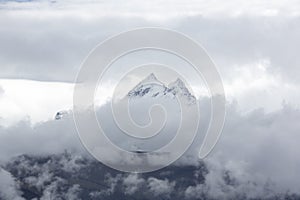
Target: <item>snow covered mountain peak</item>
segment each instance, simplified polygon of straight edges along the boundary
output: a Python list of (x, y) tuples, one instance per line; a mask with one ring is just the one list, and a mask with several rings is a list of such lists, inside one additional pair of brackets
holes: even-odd
[(189, 93), (190, 95), (190, 92), (189, 91), (185, 85), (185, 83), (179, 78), (178, 78), (173, 82), (169, 83), (168, 87), (171, 91), (172, 90), (173, 93), (180, 93), (184, 92), (185, 93)]
[(188, 102), (188, 104), (192, 104), (196, 103), (196, 99), (190, 92), (183, 81), (179, 78), (169, 84), (168, 87), (164, 85), (161, 81), (159, 81), (153, 73), (151, 73), (131, 90), (129, 91), (127, 96), (130, 97), (150, 97), (154, 98), (163, 97), (169, 97), (173, 98), (178, 97), (184, 97)]
[(173, 93), (174, 95), (178, 95), (183, 96), (187, 98), (189, 102), (195, 103), (196, 99), (190, 92), (188, 88), (186, 86), (184, 82), (179, 78), (178, 78), (173, 82), (172, 82), (168, 85), (169, 91)]
[(159, 82), (157, 78), (154, 74), (155, 73), (152, 73), (146, 77), (143, 81), (158, 81)]

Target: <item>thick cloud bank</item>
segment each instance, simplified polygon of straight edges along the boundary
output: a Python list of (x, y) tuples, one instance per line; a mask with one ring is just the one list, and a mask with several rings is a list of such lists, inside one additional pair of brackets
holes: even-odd
[[(241, 114), (236, 104), (227, 104), (227, 119), (222, 136), (215, 149), (203, 163), (207, 171), (198, 168), (198, 172), (205, 178), (199, 182), (187, 185), (184, 191), (185, 198), (196, 198), (202, 195), (207, 195), (213, 199), (225, 198), (229, 199), (236, 198), (268, 198), (276, 195), (295, 194), (299, 192), (300, 179), (298, 171), (300, 164), (298, 145), (300, 137), (299, 132), (299, 124), (293, 122), (300, 117), (300, 111), (284, 104), (281, 110), (270, 113), (264, 113), (263, 109), (254, 111), (246, 114)], [(1, 128), (0, 133), (0, 157), (4, 167), (14, 156), (25, 154), (38, 156), (42, 159), (48, 155), (56, 154), (57, 159), (65, 159), (61, 154), (67, 150), (72, 158), (76, 155), (95, 163), (99, 163), (87, 155), (78, 138), (72, 118), (68, 116), (60, 120), (44, 122), (33, 127), (27, 122), (20, 123), (13, 127)], [(174, 175), (174, 180), (162, 179), (158, 177), (141, 179), (133, 174), (126, 177), (112, 177), (112, 186), (122, 180), (125, 185), (124, 194), (134, 194), (141, 191), (140, 185), (145, 185), (149, 193), (158, 194), (168, 197), (175, 191), (176, 182), (179, 178)], [(189, 151), (173, 165), (181, 169), (180, 173), (185, 173), (186, 167), (191, 166), (199, 167), (199, 162), (197, 155), (200, 141), (196, 141)], [(68, 167), (72, 170), (73, 164), (82, 162), (69, 160), (68, 164), (64, 164), (63, 168)], [(105, 192), (101, 189), (90, 194), (95, 196), (104, 195)], [(197, 170), (193, 174), (191, 181), (197, 181)], [(89, 168), (88, 161), (82, 161), (85, 167)], [(47, 169), (51, 162), (44, 165), (42, 169)], [(33, 157), (30, 162), (37, 162), (37, 158)], [(76, 185), (76, 190), (85, 189)], [(16, 168), (23, 167), (17, 163)], [(50, 175), (56, 167), (49, 171)], [(25, 168), (24, 174), (29, 169)], [(38, 179), (43, 177), (36, 175)], [(163, 170), (161, 172), (170, 173)]]

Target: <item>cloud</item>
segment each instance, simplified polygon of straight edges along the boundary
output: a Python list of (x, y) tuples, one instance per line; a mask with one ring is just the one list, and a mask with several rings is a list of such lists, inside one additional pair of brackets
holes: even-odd
[(89, 16), (95, 14), (99, 10), (103, 11), (101, 15), (108, 16), (137, 17), (141, 17), (149, 19), (154, 18), (161, 20), (183, 15), (188, 16), (199, 15), (210, 16), (223, 15), (232, 17), (242, 15), (266, 16), (283, 15), (299, 15), (299, 1), (295, 0), (288, 4), (281, 0), (272, 1), (272, 3), (266, 0), (260, 1), (243, 1), (231, 0), (225, 3), (221, 1), (211, 1), (203, 0), (199, 1), (193, 0), (188, 0), (183, 3), (179, 0), (175, 1), (169, 1), (155, 0), (150, 2), (146, 5), (136, 0), (108, 2), (101, 2), (92, 0), (84, 1), (80, 0), (72, 1), (51, 1), (47, 0), (37, 1), (10, 1), (4, 0), (0, 6), (4, 9), (13, 9), (17, 10), (34, 9), (38, 7), (44, 11), (48, 11), (49, 10), (54, 11), (58, 9), (65, 11), (77, 11), (77, 15), (84, 15)]
[(0, 98), (4, 93), (5, 92), (2, 86), (0, 86)]
[[(280, 108), (283, 101), (295, 106), (299, 106), (299, 80), (300, 72), (298, 55), (300, 44), (299, 36), (300, 30), (298, 25), (300, 18), (296, 16), (264, 16), (242, 15), (235, 17), (211, 17), (199, 15), (192, 16), (178, 15), (175, 23), (171, 20), (155, 21), (134, 17), (122, 18), (118, 16), (101, 16), (93, 15), (89, 17), (82, 15), (72, 15), (63, 9), (60, 15), (56, 15), (58, 11), (52, 10), (44, 14), (42, 12), (39, 19), (25, 11), (16, 10), (9, 11), (1, 17), (0, 24), (8, 28), (0, 30), (2, 44), (0, 48), (1, 78), (28, 79), (48, 81), (62, 81), (73, 82), (80, 68), (80, 64), (93, 47), (108, 37), (123, 31), (138, 27), (149, 26), (156, 26), (173, 29), (187, 34), (203, 45), (218, 67), (225, 86), (226, 93), (230, 101), (237, 100), (242, 110), (247, 112), (256, 108), (262, 107), (269, 111)], [(39, 109), (42, 113), (32, 113), (31, 105), (23, 106), (17, 105), (10, 105), (10, 110), (18, 115), (9, 118), (20, 120), (20, 116), (24, 117), (29, 115), (33, 121), (37, 121), (48, 113), (47, 120), (51, 112)], [(61, 102), (48, 101), (47, 105), (40, 108), (53, 107), (60, 107)], [(8, 101), (9, 105), (24, 98), (16, 97)], [(52, 95), (47, 98), (59, 97), (65, 102), (64, 95)], [(56, 110), (52, 108), (51, 115), (53, 115)], [(43, 88), (44, 92), (50, 88)], [(10, 113), (4, 109), (5, 113)]]
[[(300, 43), (299, 15), (295, 14), (299, 5), (299, 1), (294, 1), (288, 5), (279, 0), (272, 4), (260, 2), (256, 4), (245, 2), (241, 4), (234, 1), (225, 5), (221, 3), (214, 6), (207, 1), (202, 3), (191, 1), (187, 10), (179, 7), (183, 5), (178, 2), (171, 5), (157, 1), (150, 3), (150, 7), (162, 6), (162, 9), (149, 9), (142, 6), (141, 10), (133, 10), (131, 16), (123, 17), (128, 11), (131, 4), (141, 4), (133, 0), (120, 7), (110, 3), (97, 3), (93, 1), (84, 4), (80, 1), (51, 3), (47, 1), (42, 2), (14, 3), (7, 2), (2, 4), (3, 8), (0, 23), (5, 29), (0, 30), (1, 37), (0, 58), (1, 67), (0, 78), (7, 78), (41, 80), (46, 81), (62, 81), (73, 82), (80, 68), (81, 63), (88, 54), (98, 43), (111, 36), (120, 32), (134, 28), (148, 26), (154, 26), (173, 29), (186, 34), (202, 44), (216, 64), (223, 80), (230, 100), (236, 99), (245, 112), (261, 106), (268, 110), (278, 109), (283, 101), (293, 105), (298, 105), (299, 78), (300, 74), (298, 54)], [(169, 19), (158, 19), (146, 17), (146, 12), (156, 16), (161, 16), (167, 13), (173, 13)], [(105, 7), (106, 14), (99, 14), (98, 10)], [(237, 14), (231, 17), (233, 6)], [(10, 9), (11, 6), (18, 6), (18, 9)], [(273, 12), (278, 14), (270, 15), (263, 14)], [(168, 12), (162, 11), (168, 8)]]
[(10, 173), (1, 168), (0, 169), (0, 198), (6, 199), (23, 200), (25, 199), (21, 197), (21, 192), (20, 192), (18, 187), (19, 187), (17, 183), (13, 177)]
[[(46, 8), (36, 9), (39, 2), (34, 2), (31, 9), (3, 9), (0, 24), (8, 28), (1, 30), (1, 46), (0, 50), (1, 56), (0, 61), (2, 70), (0, 74), (0, 78), (22, 78), (39, 80), (74, 81), (83, 60), (96, 45), (105, 39), (120, 32), (134, 28), (148, 26), (155, 26), (174, 29), (182, 32), (190, 36), (203, 45), (219, 67), (224, 79), (232, 79), (231, 73), (235, 68), (257, 62), (264, 59), (270, 61), (271, 65), (267, 72), (279, 74), (288, 82), (298, 81), (299, 73), (298, 67), (299, 61), (297, 54), (300, 41), (298, 36), (300, 32), (298, 15), (285, 16), (280, 11), (278, 15), (266, 16), (259, 14), (269, 10), (281, 10), (290, 15), (300, 4), (296, 1), (287, 5), (281, 1), (267, 7), (265, 3), (251, 4), (244, 2), (242, 6), (234, 1), (226, 5), (221, 4), (217, 6), (205, 6), (205, 10), (219, 10), (225, 9), (227, 13), (232, 13), (232, 5), (237, 12), (240, 5), (242, 10), (241, 14), (234, 17), (226, 15), (204, 15), (199, 12), (190, 16), (186, 13), (190, 8), (191, 12), (199, 6), (206, 5), (192, 1), (188, 10), (178, 7), (184, 5), (173, 3), (171, 7), (159, 1), (155, 1), (148, 6), (166, 6), (161, 9), (152, 9), (157, 10), (165, 15), (173, 10), (174, 16), (168, 20), (154, 20), (153, 18), (147, 19), (144, 11), (139, 10), (137, 15), (122, 17), (127, 7), (123, 8), (109, 3), (98, 4), (91, 2), (84, 5), (80, 2), (65, 5), (60, 2), (62, 9), (57, 11), (46, 3)], [(99, 14), (98, 9), (114, 13), (114, 15), (104, 14)], [(245, 14), (254, 7), (258, 15)], [(132, 0), (128, 5), (141, 3)], [(95, 7), (97, 13), (88, 9)], [(276, 7), (276, 9), (270, 9), (270, 7)], [(162, 11), (168, 8), (168, 12)]]
[[(190, 192), (196, 190), (200, 193), (204, 192), (211, 192), (212, 195), (224, 195), (231, 199), (230, 195), (237, 195), (243, 193), (247, 194), (249, 198), (258, 195), (269, 195), (268, 190), (272, 192), (284, 193), (287, 191), (298, 193), (299, 178), (298, 175), (298, 168), (300, 164), (298, 157), (298, 142), (300, 137), (298, 133), (300, 128), (298, 124), (294, 121), (300, 117), (300, 111), (288, 105), (283, 105), (281, 109), (273, 112), (267, 113), (262, 109), (258, 109), (247, 113), (239, 112), (237, 104), (227, 104), (227, 115), (225, 125), (221, 137), (213, 151), (204, 161), (208, 166), (209, 173), (206, 177), (205, 186), (201, 185), (196, 188), (192, 187)], [(196, 138), (194, 143), (184, 157), (177, 161), (178, 165), (186, 165), (193, 162), (197, 157), (202, 140)], [(222, 179), (224, 172), (229, 172), (233, 186), (228, 186), (228, 182)], [(218, 198), (216, 196), (211, 197)]]
[(294, 192), (298, 192), (299, 178), (297, 173), (300, 162), (297, 155), (298, 153), (297, 149), (299, 136), (298, 131), (300, 128), (298, 124), (293, 122), (300, 116), (300, 112), (285, 104), (281, 110), (266, 114), (262, 109), (251, 112), (247, 114), (241, 114), (232, 108), (228, 110), (227, 122), (224, 128), (223, 134), (217, 146), (208, 161), (212, 160), (213, 163), (219, 163), (219, 165), (235, 174), (236, 177), (239, 181), (252, 180), (251, 182), (262, 182), (267, 183), (269, 180), (275, 184), (275, 191), (288, 190)]
[[(79, 169), (82, 168), (82, 163), (76, 163), (72, 161), (82, 161), (82, 158), (77, 156), (73, 156), (69, 154), (65, 153), (58, 156), (50, 156), (48, 155), (44, 157), (38, 156), (33, 159), (28, 159), (28, 156), (21, 156), (17, 158), (12, 159), (9, 164), (5, 165), (7, 169), (17, 173), (13, 173), (17, 180), (17, 182), (20, 186), (20, 190), (24, 191), (24, 187), (26, 187), (23, 197), (26, 199), (33, 198), (32, 195), (35, 195), (36, 198), (46, 200), (50, 198), (61, 199), (69, 199), (74, 200), (79, 198), (78, 194), (81, 190), (78, 184), (69, 184), (65, 178), (65, 177), (59, 175), (56, 170), (62, 170), (66, 174), (78, 172)], [(6, 190), (0, 187), (0, 193)], [(19, 174), (25, 172), (20, 178)], [(64, 166), (68, 163), (68, 167)], [(4, 198), (7, 199), (14, 199), (12, 198)], [(16, 171), (12, 170), (15, 169)]]
[(158, 180), (160, 179), (150, 177), (148, 180), (148, 185), (150, 192), (153, 192), (154, 196), (165, 196), (163, 195), (169, 196), (173, 191), (176, 183), (174, 182), (168, 182), (170, 181), (166, 179), (164, 180)]
[(124, 190), (125, 194), (133, 195), (136, 192), (141, 188), (144, 183), (145, 185), (145, 179), (141, 178), (138, 174), (129, 174), (128, 176), (123, 179)]
[(35, 124), (40, 122), (44, 122), (48, 120), (53, 119), (56, 112), (63, 110), (69, 110), (72, 104), (72, 93), (73, 85), (68, 83), (48, 82), (44, 82), (24, 80), (19, 80), (1, 79), (0, 84), (5, 92), (1, 98), (1, 90), (0, 93), (0, 115), (1, 119), (0, 121), (0, 125), (5, 126), (10, 126), (24, 120), (29, 119), (31, 124)]
[[(227, 120), (221, 138), (216, 147), (209, 157), (203, 161), (208, 164), (210, 172), (207, 179), (207, 184), (221, 184), (219, 179), (221, 173), (227, 170), (239, 185), (245, 185), (240, 189), (251, 187), (256, 184), (262, 187), (270, 181), (274, 186), (271, 185), (273, 190), (280, 191), (286, 191), (297, 192), (300, 178), (297, 174), (300, 164), (300, 160), (298, 156), (298, 142), (299, 137), (298, 132), (300, 128), (298, 123), (294, 123), (300, 116), (300, 111), (284, 104), (281, 110), (269, 113), (265, 113), (262, 109), (253, 111), (246, 114), (239, 112), (235, 104), (229, 104), (227, 107)], [(86, 156), (86, 152), (80, 142), (72, 119), (67, 117), (62, 120), (45, 122), (33, 127), (28, 123), (24, 122), (11, 127), (0, 127), (0, 158), (2, 162), (6, 162), (14, 156), (24, 154), (45, 155), (62, 153), (66, 150), (79, 153)], [(193, 145), (183, 158), (178, 161), (176, 165), (194, 165), (198, 163), (198, 154), (201, 141), (201, 137), (196, 139)], [(135, 176), (126, 178), (125, 184), (129, 187), (125, 190), (130, 193), (136, 190), (136, 185), (132, 184), (133, 180), (137, 180), (142, 183), (144, 181)], [(151, 183), (149, 187), (155, 190), (155, 180), (147, 180)], [(170, 182), (168, 187), (170, 190), (172, 185)], [(253, 188), (253, 195), (256, 191)]]
[(78, 137), (74, 123), (71, 118), (57, 121), (50, 121), (41, 123), (35, 126), (31, 126), (31, 125), (28, 121), (24, 121), (17, 124), (11, 127), (6, 128), (4, 127), (0, 127), (0, 147), (1, 151), (0, 156), (0, 161), (6, 162), (10, 159), (15, 156), (24, 154), (41, 155), (46, 155), (60, 153), (64, 152), (66, 150), (73, 152), (86, 153)]
[(177, 30), (187, 33), (201, 43), (207, 50), (212, 58), (216, 63), (220, 70), (223, 79), (228, 80), (235, 79), (232, 73), (235, 69), (262, 60), (269, 60), (271, 66), (266, 70), (271, 74), (275, 74), (283, 77), (286, 82), (298, 82), (297, 75), (299, 75), (299, 71), (297, 67), (299, 63), (296, 53), (299, 46), (300, 41), (296, 33), (299, 33), (300, 29), (297, 25), (300, 19), (299, 17), (293, 17), (287, 18), (283, 16), (265, 17), (259, 17), (243, 16), (232, 18), (207, 18), (197, 16), (183, 19), (182, 23), (176, 25)]

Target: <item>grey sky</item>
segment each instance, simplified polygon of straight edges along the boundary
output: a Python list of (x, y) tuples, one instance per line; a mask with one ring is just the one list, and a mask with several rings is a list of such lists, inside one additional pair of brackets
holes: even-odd
[[(299, 75), (297, 54), (300, 44), (299, 36), (300, 32), (299, 24), (300, 18), (296, 11), (297, 3), (286, 5), (279, 1), (270, 6), (263, 3), (253, 4), (246, 3), (236, 6), (242, 10), (237, 16), (231, 16), (229, 10), (237, 2), (233, 1), (228, 5), (220, 5), (205, 9), (208, 14), (202, 13), (204, 4), (194, 2), (190, 5), (197, 5), (196, 8), (190, 7), (186, 10), (179, 8), (180, 2), (176, 2), (169, 6), (162, 7), (163, 10), (170, 9), (173, 14), (169, 18), (163, 19), (152, 18), (142, 14), (141, 10), (146, 10), (150, 13), (151, 7), (155, 8), (159, 1), (155, 1), (147, 7), (142, 6), (139, 11), (133, 10), (136, 15), (125, 17), (126, 9), (107, 3), (91, 3), (83, 5), (78, 1), (74, 3), (56, 3), (62, 9), (58, 10), (45, 0), (40, 3), (36, 2), (30, 3), (3, 3), (3, 8), (0, 12), (1, 14), (0, 25), (1, 41), (0, 54), (1, 69), (0, 78), (26, 78), (38, 80), (74, 81), (78, 70), (82, 61), (94, 46), (106, 38), (123, 31), (142, 26), (161, 26), (181, 31), (195, 39), (206, 48), (220, 69), (224, 78), (230, 77), (230, 73), (234, 65), (248, 64), (261, 59), (269, 59), (272, 65), (269, 73), (277, 73), (289, 81), (296, 81)], [(113, 7), (105, 15), (101, 14), (106, 7)], [(157, 16), (163, 17), (160, 10), (152, 11)], [(265, 14), (269, 10), (274, 10), (272, 15)], [(128, 6), (137, 2), (128, 0)], [(219, 8), (225, 12), (214, 13)], [(190, 9), (193, 15), (185, 14)], [(94, 6), (91, 12), (86, 11)], [(17, 9), (12, 9), (15, 5), (18, 5)], [(75, 16), (73, 12), (79, 12)], [(249, 5), (249, 9), (244, 8)]]

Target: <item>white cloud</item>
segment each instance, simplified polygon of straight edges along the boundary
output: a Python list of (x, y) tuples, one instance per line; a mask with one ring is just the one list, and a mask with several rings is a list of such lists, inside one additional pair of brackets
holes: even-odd
[[(187, 189), (186, 196), (199, 195), (203, 192), (209, 193), (212, 197), (217, 198), (223, 195), (230, 199), (242, 194), (248, 197), (253, 197), (269, 195), (276, 193), (285, 193), (286, 191), (298, 193), (299, 189), (300, 179), (298, 171), (300, 164), (300, 160), (298, 154), (299, 128), (299, 123), (294, 123), (300, 116), (300, 111), (286, 105), (280, 110), (270, 113), (266, 113), (261, 110), (254, 111), (244, 114), (237, 111), (235, 105), (230, 104), (227, 108), (227, 119), (222, 136), (216, 147), (212, 153), (208, 158), (204, 160), (208, 167), (209, 173), (206, 177), (205, 185), (200, 185)], [(66, 118), (59, 121), (51, 121), (43, 123), (33, 128), (28, 124), (24, 123), (14, 127), (0, 128), (0, 157), (2, 162), (9, 160), (14, 156), (24, 154), (46, 155), (50, 154), (63, 153), (66, 149), (72, 152), (78, 152), (84, 155), (86, 153), (79, 140), (73, 123), (70, 119)], [(115, 178), (107, 176), (107, 184), (111, 186), (106, 190), (105, 194), (102, 192), (100, 196), (114, 193), (117, 182), (123, 179), (124, 188), (128, 193), (133, 193), (141, 186), (160, 194), (166, 195), (170, 194), (176, 184), (171, 181), (154, 179), (143, 179), (137, 175), (131, 175), (126, 177), (119, 177)], [(193, 156), (186, 159), (182, 157), (180, 165), (185, 165), (194, 164), (198, 154), (200, 140), (196, 140), (194, 146), (192, 146)], [(67, 171), (80, 168), (75, 162), (76, 157), (66, 162), (61, 162), (60, 165)], [(230, 184), (223, 179), (224, 172), (229, 172), (229, 180)], [(190, 156), (189, 152), (186, 156)]]
[(0, 169), (0, 198), (6, 199), (19, 200), (23, 200), (25, 199), (21, 197), (21, 193), (18, 188), (18, 184), (10, 173), (1, 168)]
[(5, 126), (12, 125), (29, 117), (30, 122), (34, 124), (38, 122), (42, 122), (52, 119), (54, 119), (55, 113), (61, 110), (70, 109), (72, 106), (72, 94), (73, 84), (53, 82), (44, 82), (24, 80), (18, 80), (0, 79), (0, 83), (5, 91), (0, 99), (0, 125)]
[(169, 182), (169, 180), (165, 179), (166, 180), (161, 180), (156, 178), (150, 177), (148, 180), (148, 186), (150, 191), (154, 193), (152, 194), (155, 196), (162, 196), (164, 195), (169, 196), (173, 191), (176, 183), (174, 182)]
[(123, 182), (125, 194), (127, 194), (131, 195), (138, 191), (143, 185), (144, 183), (145, 185), (145, 181), (142, 177), (141, 179), (138, 174), (130, 174), (126, 177), (124, 177)]
[(271, 112), (275, 110), (281, 109), (283, 104), (285, 103), (299, 108), (299, 103), (300, 95), (297, 91), (300, 89), (300, 85), (290, 82), (285, 81), (279, 74), (268, 73), (268, 69), (272, 67), (272, 63), (268, 60), (260, 60), (257, 62), (251, 63), (244, 65), (235, 66), (231, 71), (230, 78), (226, 78), (224, 82), (225, 91), (227, 99), (229, 102), (235, 101), (237, 102), (242, 112), (248, 112), (255, 109), (262, 108), (267, 112)]
[(5, 92), (2, 86), (0, 84), (0, 96), (1, 98), (4, 93)]
[(77, 134), (75, 126), (72, 118), (67, 117), (63, 120), (54, 121), (54, 120), (38, 124), (35, 126), (31, 126), (31, 124), (25, 121), (23, 121), (11, 127), (0, 127), (0, 162), (5, 162), (15, 156), (25, 154), (40, 155), (44, 155), (60, 153), (64, 152), (66, 149), (72, 152), (86, 153), (81, 143)]
[[(226, 2), (216, 0), (212, 1), (203, 0), (199, 1), (195, 0), (181, 1), (180, 0), (174, 1), (167, 0), (169, 1), (156, 0), (149, 2), (146, 4), (137, 0), (106, 2), (101, 2), (92, 0), (86, 1), (79, 0), (77, 1), (57, 1), (53, 2), (49, 1), (31, 1), (20, 3), (8, 1), (0, 6), (4, 9), (13, 9), (30, 10), (38, 8), (43, 10), (45, 16), (50, 13), (45, 13), (45, 11), (51, 11), (62, 10), (67, 13), (81, 15), (88, 18), (96, 14), (102, 16), (142, 17), (153, 20), (162, 20), (177, 17), (182, 15), (187, 16), (201, 15), (206, 16), (226, 15), (228, 16), (235, 17), (241, 15), (267, 16), (282, 15), (288, 15), (290, 16), (299, 15), (299, 8), (300, 4), (298, 0), (293, 0), (288, 4), (281, 0), (272, 1), (272, 2), (266, 0), (262, 1), (252, 1), (250, 2), (245, 0), (241, 1), (235, 0), (226, 1)], [(100, 10), (103, 12), (98, 12)]]
[(257, 184), (261, 185), (270, 181), (276, 185), (274, 189), (277, 191), (286, 190), (293, 192), (299, 191), (298, 187), (300, 178), (297, 173), (300, 162), (298, 158), (298, 142), (300, 137), (298, 133), (300, 128), (295, 121), (300, 115), (299, 111), (285, 105), (281, 110), (267, 114), (262, 110), (257, 110), (246, 114), (242, 114), (235, 110), (234, 106), (228, 110), (227, 121), (224, 128), (223, 134), (219, 142), (211, 156), (207, 161), (212, 160), (213, 163), (218, 163), (223, 169), (227, 169), (233, 172), (235, 177), (240, 181), (248, 180)]
[[(1, 11), (0, 25), (6, 29), (1, 29), (0, 48), (1, 78), (22, 78), (39, 80), (74, 81), (81, 63), (92, 48), (105, 39), (120, 32), (134, 28), (148, 26), (155, 26), (174, 29), (182, 32), (190, 36), (203, 45), (221, 70), (223, 78), (229, 77), (234, 65), (246, 65), (264, 59), (269, 59), (272, 65), (268, 72), (273, 73), (279, 70), (279, 74), (289, 81), (297, 80), (299, 76), (297, 51), (299, 51), (299, 16), (286, 16), (281, 12), (291, 15), (300, 5), (299, 1), (293, 1), (287, 4), (283, 1), (277, 1), (270, 3), (262, 1), (251, 3), (245, 1), (238, 3), (234, 0), (228, 3), (206, 2), (193, 1), (181, 3), (155, 1), (148, 2), (147, 9), (144, 3), (137, 1), (131, 1), (124, 4), (87, 2), (67, 3), (60, 2), (56, 4), (42, 3), (45, 7), (39, 6), (40, 2), (29, 2), (30, 9), (26, 7), (27, 3), (13, 3), (26, 8), (20, 9), (7, 9), (11, 3), (1, 4), (5, 7)], [(163, 17), (173, 12), (175, 16), (168, 20), (158, 20), (145, 19), (147, 13), (143, 8), (154, 16)], [(233, 10), (242, 13), (237, 17), (217, 16), (223, 9), (231, 16)], [(283, 10), (274, 16), (263, 16), (261, 13), (273, 10)], [(198, 7), (203, 7), (204, 12), (216, 11), (213, 17), (203, 15)], [(122, 10), (133, 13), (131, 17), (122, 17)], [(199, 12), (192, 16), (185, 13), (195, 9)], [(162, 7), (162, 9), (151, 9), (151, 5)], [(133, 14), (135, 9), (140, 10), (138, 15)], [(114, 15), (105, 14), (112, 11)], [(246, 14), (253, 11), (254, 15)], [(241, 6), (242, 11), (238, 11)]]

